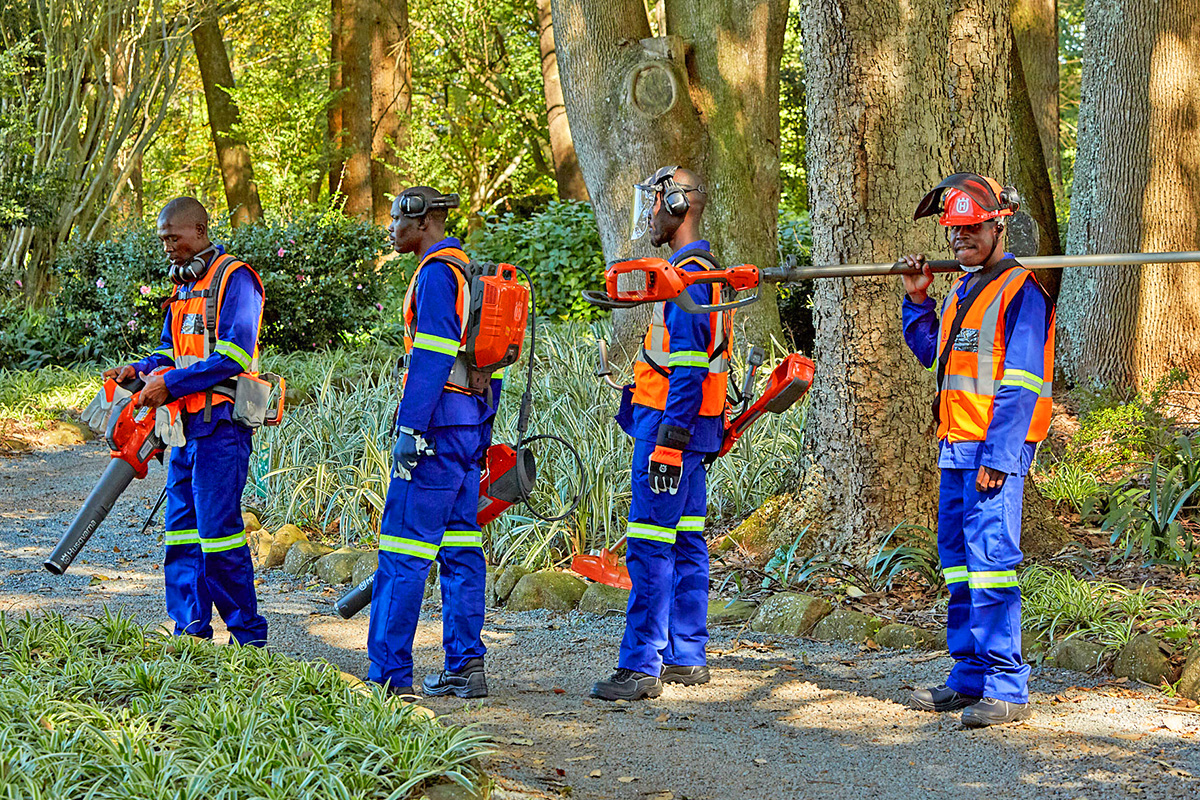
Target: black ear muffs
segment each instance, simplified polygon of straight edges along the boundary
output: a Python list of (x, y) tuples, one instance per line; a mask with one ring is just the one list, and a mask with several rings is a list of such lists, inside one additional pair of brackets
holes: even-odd
[(216, 253), (216, 245), (210, 244), (207, 248), (197, 253), (187, 261), (178, 265), (170, 263), (168, 275), (171, 282), (177, 285), (182, 285), (194, 282), (202, 277), (206, 272), (209, 266), (209, 262), (205, 257), (208, 253)]
[(999, 198), (1000, 207), (1012, 209), (1013, 214), (1017, 212), (1021, 205), (1021, 198), (1016, 188), (1012, 186), (1006, 186), (1002, 188)]
[(438, 195), (428, 200), (422, 193), (402, 193), (399, 198), (399, 209), (404, 216), (412, 218), (422, 218), (430, 211), (434, 209), (449, 209), (458, 207), (460, 198), (457, 194), (452, 193)]
[(677, 166), (667, 166), (659, 169), (651, 181), (650, 185), (656, 187), (662, 196), (663, 205), (672, 216), (684, 216), (690, 208), (690, 202), (687, 195), (691, 191), (705, 192), (704, 186), (688, 186), (679, 184), (673, 178), (679, 167)]

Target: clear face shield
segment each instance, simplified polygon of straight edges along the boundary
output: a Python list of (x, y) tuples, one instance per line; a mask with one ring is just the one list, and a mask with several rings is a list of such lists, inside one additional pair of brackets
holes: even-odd
[(633, 200), (631, 206), (630, 229), (630, 239), (635, 241), (643, 237), (648, 231), (657, 191), (652, 182), (655, 176), (651, 175), (641, 182), (633, 185)]

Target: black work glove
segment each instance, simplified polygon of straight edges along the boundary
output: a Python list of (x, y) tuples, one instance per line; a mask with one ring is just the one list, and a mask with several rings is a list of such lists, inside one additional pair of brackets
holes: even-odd
[(405, 427), (399, 427), (397, 440), (393, 450), (393, 462), (392, 479), (400, 478), (411, 481), (412, 473), (421, 457), (436, 455), (436, 450), (433, 441), (425, 438), (422, 432)]

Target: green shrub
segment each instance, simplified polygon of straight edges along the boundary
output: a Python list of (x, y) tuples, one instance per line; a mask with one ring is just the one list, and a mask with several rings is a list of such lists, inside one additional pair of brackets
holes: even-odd
[[(807, 281), (802, 283), (778, 288), (778, 304), (781, 323), (793, 346), (800, 351), (811, 353), (815, 334), (812, 312), (813, 281)], [(785, 266), (790, 260), (798, 264), (812, 264), (811, 251), (812, 239), (810, 218), (807, 211), (797, 216), (781, 211), (778, 223), (778, 247), (780, 264)]]
[[(251, 265), (262, 277), (267, 297), (259, 343), (282, 352), (319, 349), (355, 341), (378, 323), (387, 280), (373, 267), (386, 242), (382, 228), (353, 220), (337, 212), (302, 216), (287, 222), (265, 221), (230, 230), (226, 220), (213, 225), (212, 239), (225, 244), (229, 252)], [(59, 287), (47, 309), (39, 315), (7, 316), (0, 337), (0, 366), (38, 366), (47, 362), (73, 363), (83, 359), (114, 362), (126, 356), (145, 354), (158, 343), (163, 319), (162, 302), (173, 289), (166, 277), (166, 262), (153, 228), (140, 225), (129, 227), (107, 241), (74, 241), (54, 264)]]
[(538, 316), (547, 318), (565, 320), (595, 320), (607, 313), (581, 299), (580, 292), (586, 289), (602, 290), (606, 266), (593, 211), (588, 203), (553, 201), (543, 211), (526, 216), (508, 212), (490, 221), (471, 236), (467, 246), (472, 258), (481, 261), (510, 263), (526, 269), (534, 280)]
[(1103, 476), (1115, 470), (1123, 470), (1139, 460), (1147, 465), (1151, 458), (1175, 439), (1171, 430), (1176, 421), (1167, 404), (1168, 393), (1187, 382), (1187, 374), (1175, 368), (1158, 380), (1147, 394), (1139, 394), (1119, 385), (1075, 387), (1071, 397), (1079, 406), (1080, 429), (1067, 445), (1063, 459), (1095, 475)]
[(451, 781), (468, 787), (479, 779), (477, 760), (487, 749), (483, 737), (474, 731), (444, 724), (359, 683), (350, 683), (330, 664), (300, 662), (263, 648), (214, 645), (207, 641), (158, 635), (124, 617), (108, 615), (91, 622), (73, 622), (56, 615), (22, 619), (0, 613), (0, 772), (0, 794), (8, 798), (66, 798), (172, 800), (183, 798), (401, 798), (421, 796), (424, 788)]

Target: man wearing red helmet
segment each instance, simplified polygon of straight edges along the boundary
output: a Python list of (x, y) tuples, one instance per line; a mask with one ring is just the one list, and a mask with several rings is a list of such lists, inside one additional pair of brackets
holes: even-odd
[(948, 644), (955, 663), (945, 685), (913, 692), (912, 703), (917, 709), (941, 712), (963, 709), (962, 722), (970, 728), (1018, 721), (1028, 717), (1028, 668), (1021, 656), (1020, 592), (1015, 569), (1022, 558), (1019, 542), (1024, 477), (1032, 464), (1037, 444), (1045, 438), (1050, 422), (1054, 343), (1054, 306), (1033, 275), (1004, 250), (1004, 222), (1020, 205), (1015, 190), (973, 173), (958, 173), (943, 181), (922, 200), (913, 219), (940, 213), (940, 224), (948, 228), (950, 246), (965, 272), (942, 304), (940, 317), (927, 291), (934, 278), (922, 255), (907, 255), (904, 260), (921, 274), (904, 276), (903, 324), (905, 340), (924, 367), (936, 365), (938, 378), (934, 414), (938, 426), (940, 482), (938, 529), (939, 554), (949, 591)]

